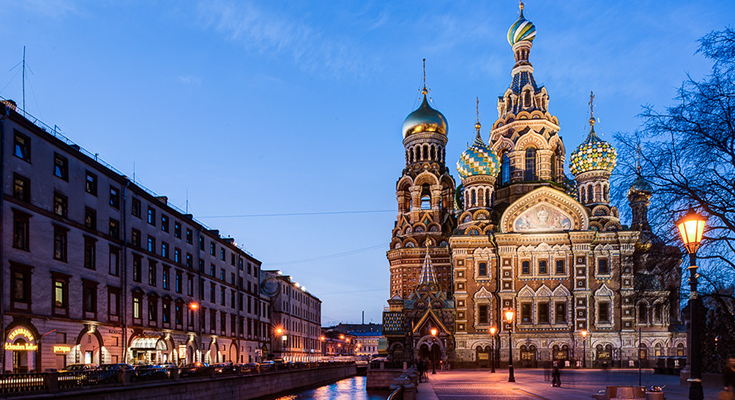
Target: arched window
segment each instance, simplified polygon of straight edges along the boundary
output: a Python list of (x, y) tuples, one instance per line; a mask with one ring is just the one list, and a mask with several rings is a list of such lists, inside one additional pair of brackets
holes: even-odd
[(428, 184), (424, 184), (422, 187), (421, 200), (421, 209), (424, 210), (430, 210), (431, 208), (431, 194), (430, 189)]
[(526, 158), (525, 162), (526, 166), (525, 171), (525, 181), (534, 181), (537, 179), (536, 174), (536, 149), (532, 147), (526, 149), (525, 158)]
[(509, 96), (505, 98), (506, 104), (506, 111), (509, 112), (511, 111), (512, 103), (510, 96)]
[(662, 322), (662, 305), (661, 303), (657, 303), (654, 305), (653, 322), (660, 323)]
[(647, 307), (645, 303), (640, 303), (638, 307), (638, 322), (641, 324), (646, 324), (648, 320), (647, 309)]
[(587, 202), (591, 203), (592, 201), (593, 203), (593, 190), (592, 185), (589, 185), (587, 188)]
[(502, 157), (501, 170), (501, 184), (504, 185), (509, 183), (510, 181), (510, 161), (508, 156), (506, 152)]
[(580, 199), (582, 203), (585, 203), (586, 201), (586, 195), (585, 197), (586, 192), (583, 187), (581, 187), (579, 192), (580, 194)]
[(471, 200), (470, 205), (474, 207), (476, 204), (476, 192), (473, 188), (471, 191)]
[(610, 186), (606, 185), (604, 187), (604, 199), (605, 201), (609, 201), (609, 187)]
[(530, 107), (531, 105), (531, 96), (530, 91), (526, 91), (525, 94), (525, 105), (526, 107)]
[(478, 270), (478, 275), (481, 276), (487, 276), (487, 264), (485, 263), (479, 263)]
[(436, 158), (436, 150), (435, 146), (431, 146), (431, 150), (430, 155), (431, 160), (435, 160)]

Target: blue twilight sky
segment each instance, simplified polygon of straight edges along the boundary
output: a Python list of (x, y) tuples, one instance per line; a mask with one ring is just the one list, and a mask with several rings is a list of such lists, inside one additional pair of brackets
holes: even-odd
[[(21, 80), (18, 66), (25, 44), (31, 72), (26, 87), (27, 110), (78, 143), (181, 208), (186, 207), (200, 220), (237, 240), (269, 269), (282, 269), (323, 301), (323, 324), (360, 321), (364, 309), (366, 322), (379, 322), (389, 291), (388, 263), (385, 256), (396, 211), (350, 214), (231, 217), (247, 215), (396, 210), (395, 184), (404, 166), (401, 126), (404, 118), (417, 106), (422, 77), (421, 58), (427, 58), (427, 81), (435, 105), (449, 120), (448, 160), (456, 180), (455, 160), (474, 138), (475, 96), (479, 97), (484, 139), (497, 115), (495, 100), (509, 86), (513, 57), (505, 33), (518, 16), (517, 1), (300, 1), (8, 0), (0, 2), (0, 26), (4, 27), (0, 63), (0, 96), (21, 101)], [(609, 141), (613, 132), (634, 130), (641, 104), (668, 105), (687, 72), (697, 79), (707, 72), (710, 64), (695, 52), (698, 37), (733, 23), (735, 1), (553, 1), (527, 0), (524, 16), (536, 25), (537, 34), (531, 54), (537, 82), (546, 86), (550, 95), (550, 111), (559, 118), (568, 156), (587, 134), (589, 90), (596, 92), (597, 129)]]

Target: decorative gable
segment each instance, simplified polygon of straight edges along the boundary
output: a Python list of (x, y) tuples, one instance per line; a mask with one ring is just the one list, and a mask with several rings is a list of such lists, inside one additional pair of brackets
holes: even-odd
[(516, 201), (507, 208), (501, 217), (500, 228), (502, 232), (534, 232), (582, 230), (587, 230), (589, 226), (589, 219), (583, 206), (577, 201), (561, 191), (546, 187), (541, 187), (527, 194)]

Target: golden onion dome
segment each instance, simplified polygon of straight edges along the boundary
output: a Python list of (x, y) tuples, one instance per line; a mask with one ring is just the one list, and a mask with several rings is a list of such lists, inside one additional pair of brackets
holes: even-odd
[(445, 116), (439, 111), (434, 109), (429, 105), (425, 90), (422, 104), (414, 111), (408, 115), (404, 121), (402, 130), (404, 139), (410, 135), (415, 133), (426, 132), (435, 132), (446, 135), (448, 126)]

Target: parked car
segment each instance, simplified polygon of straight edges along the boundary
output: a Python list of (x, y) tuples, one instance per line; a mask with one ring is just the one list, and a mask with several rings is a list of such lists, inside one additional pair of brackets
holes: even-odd
[(75, 385), (80, 385), (93, 384), (97, 383), (99, 374), (96, 372), (99, 370), (99, 366), (95, 364), (72, 364), (59, 371), (59, 380), (63, 381), (74, 380), (76, 381)]
[(71, 364), (66, 367), (58, 371), (61, 372), (76, 372), (91, 371), (99, 369), (99, 366), (95, 364)]
[(180, 373), (178, 374), (182, 377), (193, 376), (200, 376), (207, 375), (210, 369), (208, 364), (200, 362), (193, 363), (187, 364), (180, 368)]
[(98, 383), (102, 384), (107, 383), (116, 383), (121, 382), (122, 377), (121, 375), (122, 373), (132, 371), (133, 367), (131, 365), (122, 363), (116, 364), (104, 364), (99, 367)]
[(157, 365), (137, 365), (133, 371), (133, 380), (136, 381), (159, 380), (169, 378), (169, 373), (168, 369), (162, 367)]
[(236, 366), (242, 374), (243, 373), (258, 373), (259, 371), (259, 365), (260, 364), (252, 362), (254, 363), (249, 363), (237, 364)]
[(215, 374), (233, 374), (237, 372), (237, 368), (231, 363), (220, 363), (213, 365), (213, 366)]
[(261, 372), (264, 371), (274, 370), (275, 368), (275, 362), (273, 361), (263, 361), (258, 364)]

